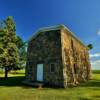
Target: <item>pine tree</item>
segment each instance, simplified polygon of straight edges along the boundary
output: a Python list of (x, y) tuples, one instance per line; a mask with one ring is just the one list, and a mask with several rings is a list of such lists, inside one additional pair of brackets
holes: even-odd
[(8, 74), (8, 72), (12, 69), (16, 67), (19, 62), (19, 57), (17, 45), (16, 41), (17, 41), (16, 31), (16, 27), (12, 17), (8, 16), (10, 17), (5, 18), (7, 19), (3, 21), (3, 26), (0, 30), (0, 66), (4, 68), (5, 70), (5, 78), (7, 78)]

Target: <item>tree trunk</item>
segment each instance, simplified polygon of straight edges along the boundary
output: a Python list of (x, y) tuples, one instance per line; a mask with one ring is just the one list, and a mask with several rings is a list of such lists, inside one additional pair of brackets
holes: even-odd
[(8, 70), (9, 69), (5, 68), (5, 78), (9, 77), (8, 76)]

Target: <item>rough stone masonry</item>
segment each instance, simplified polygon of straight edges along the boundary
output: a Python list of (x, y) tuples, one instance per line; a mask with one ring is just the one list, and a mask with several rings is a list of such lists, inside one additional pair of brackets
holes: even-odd
[[(88, 48), (67, 28), (63, 25), (59, 25), (57, 26), (49, 27), (41, 29), (35, 33), (35, 35), (31, 37), (28, 43), (27, 57), (26, 72), (26, 81), (29, 82), (42, 82), (42, 83), (54, 86), (61, 87), (75, 86), (81, 83), (81, 82), (89, 80), (91, 76), (91, 68), (89, 58)], [(37, 67), (41, 65), (43, 66), (40, 68)]]

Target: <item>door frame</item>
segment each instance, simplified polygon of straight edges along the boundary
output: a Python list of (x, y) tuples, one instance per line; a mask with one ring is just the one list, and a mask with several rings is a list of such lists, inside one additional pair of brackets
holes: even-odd
[[(43, 82), (43, 74), (44, 64), (42, 63), (38, 63), (36, 67), (37, 69), (36, 76), (36, 80), (42, 82)], [(41, 68), (42, 66), (42, 70)], [(40, 66), (41, 66), (41, 67), (40, 68)]]

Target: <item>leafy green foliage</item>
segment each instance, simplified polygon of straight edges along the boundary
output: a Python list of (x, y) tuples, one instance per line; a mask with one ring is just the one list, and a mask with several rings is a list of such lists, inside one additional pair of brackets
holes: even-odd
[(93, 45), (92, 44), (88, 44), (88, 46), (86, 46), (90, 49), (89, 50), (93, 49)]
[(4, 68), (5, 68), (5, 73), (7, 78), (7, 72), (11, 69), (15, 67), (16, 67), (19, 62), (19, 57), (18, 50), (16, 42), (17, 41), (16, 30), (15, 24), (12, 17), (8, 17), (2, 22), (4, 23), (4, 27), (1, 27), (0, 30), (0, 52), (1, 50), (0, 57), (0, 66)]
[(27, 42), (24, 42), (18, 35), (17, 40), (17, 46), (19, 50), (19, 58), (20, 60), (19, 65), (20, 69), (22, 66), (22, 68), (25, 67), (26, 59), (26, 55), (27, 51), (26, 50), (27, 46)]

